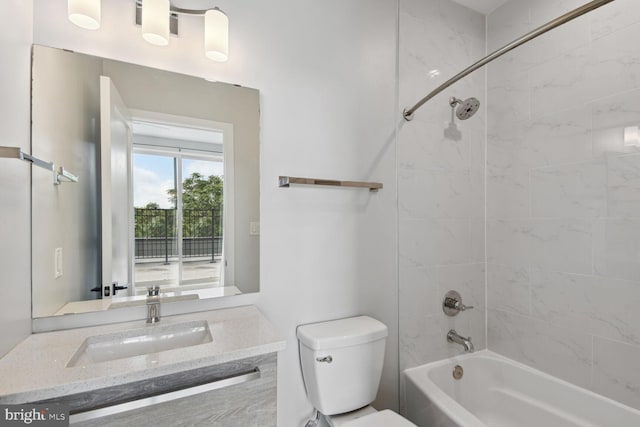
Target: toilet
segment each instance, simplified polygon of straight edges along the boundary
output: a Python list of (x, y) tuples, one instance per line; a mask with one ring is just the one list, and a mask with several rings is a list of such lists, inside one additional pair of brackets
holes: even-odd
[(387, 332), (386, 325), (368, 316), (354, 317), (298, 326), (297, 335), (299, 343), (300, 359), (305, 387), (309, 400), (322, 416), (327, 426), (335, 427), (417, 427), (394, 411), (387, 410), (378, 411), (369, 405), (375, 400), (382, 372)]

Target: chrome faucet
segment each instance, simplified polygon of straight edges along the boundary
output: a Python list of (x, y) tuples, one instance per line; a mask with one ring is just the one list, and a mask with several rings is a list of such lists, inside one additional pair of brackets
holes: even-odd
[(159, 322), (161, 317), (160, 314), (160, 299), (159, 294), (160, 286), (154, 286), (147, 288), (148, 293), (146, 302), (147, 310), (147, 318), (146, 322), (151, 324)]
[(474, 353), (474, 347), (470, 337), (464, 338), (466, 337), (461, 336), (452, 328), (447, 335), (447, 341), (451, 343), (456, 343), (462, 345), (466, 353)]

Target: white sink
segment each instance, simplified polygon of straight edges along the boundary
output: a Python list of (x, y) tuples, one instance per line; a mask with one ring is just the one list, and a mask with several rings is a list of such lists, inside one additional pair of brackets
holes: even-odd
[(84, 366), (104, 362), (176, 349), (209, 343), (212, 339), (207, 321), (193, 321), (184, 323), (164, 325), (150, 325), (143, 328), (103, 335), (93, 336), (84, 340), (67, 365), (67, 367)]

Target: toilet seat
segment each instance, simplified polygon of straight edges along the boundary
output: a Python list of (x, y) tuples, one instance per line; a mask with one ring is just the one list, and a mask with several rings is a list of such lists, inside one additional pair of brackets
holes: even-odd
[(381, 411), (369, 414), (349, 422), (344, 427), (417, 427), (417, 426), (400, 415), (390, 410)]

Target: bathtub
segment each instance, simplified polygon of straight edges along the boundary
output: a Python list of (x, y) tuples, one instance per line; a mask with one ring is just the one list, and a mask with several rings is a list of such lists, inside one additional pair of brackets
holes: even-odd
[[(541, 427), (640, 427), (640, 411), (614, 401), (486, 350), (480, 352), (444, 360), (406, 370), (403, 374), (405, 417), (421, 427)], [(462, 378), (457, 380), (452, 377), (455, 365), (460, 365), (464, 372)]]

